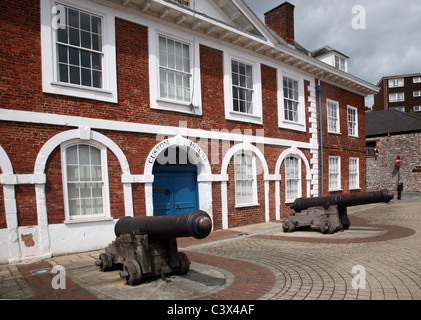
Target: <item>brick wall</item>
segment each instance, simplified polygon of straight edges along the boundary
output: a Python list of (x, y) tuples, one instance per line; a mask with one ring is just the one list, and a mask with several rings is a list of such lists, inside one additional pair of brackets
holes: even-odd
[(421, 192), (421, 172), (417, 171), (421, 169), (421, 133), (412, 133), (414, 134), (395, 135), (388, 137), (379, 137), (376, 146), (379, 151), (379, 156), (377, 160), (374, 158), (367, 158), (367, 190), (373, 190), (388, 189), (392, 191), (397, 191), (398, 179), (398, 168), (395, 164), (396, 155), (400, 155), (402, 159), (401, 172), (401, 181), (404, 185), (404, 191), (417, 192)]
[[(322, 89), (322, 114), (323, 136), (324, 157), (323, 161), (324, 169), (324, 190), (323, 195), (327, 195), (331, 194), (328, 189), (329, 185), (328, 174), (329, 174), (328, 163), (329, 156), (341, 156), (341, 184), (342, 192), (346, 193), (350, 192), (349, 185), (349, 157), (355, 157), (359, 158), (359, 165), (360, 179), (359, 183), (361, 192), (366, 189), (365, 169), (366, 165), (365, 150), (365, 110), (364, 97), (346, 90), (336, 87), (321, 81)], [(332, 134), (327, 132), (327, 99), (333, 100), (339, 102), (340, 134)], [(358, 138), (348, 136), (347, 109), (348, 105), (358, 108)]]
[[(179, 126), (181, 120), (189, 127), (207, 130), (252, 130), (252, 135), (262, 128), (266, 137), (308, 142), (310, 138), (308, 119), (310, 113), (306, 112), (307, 133), (278, 128), (277, 83), (276, 68), (261, 64), (261, 72), (264, 126), (225, 120), (224, 113), (223, 52), (200, 44), (200, 61), (203, 117), (150, 109), (149, 94), (149, 71), (148, 27), (116, 18), (116, 43), (118, 103), (107, 103), (67, 96), (42, 93), (40, 26), (39, 1), (27, 0), (14, 7), (7, 2), (0, 2), (0, 64), (2, 68), (0, 79), (0, 108), (106, 119), (110, 120), (173, 126)], [(0, 143), (10, 158), (15, 174), (33, 174), (37, 155), (44, 144), (54, 136), (70, 128), (66, 127), (8, 122), (2, 122), (0, 128)], [(97, 130), (115, 142), (126, 156), (133, 176), (143, 174), (146, 157), (157, 141), (154, 135)], [(49, 223), (54, 224), (64, 222), (64, 211), (60, 147), (57, 147), (49, 156), (46, 167), (46, 198)], [(265, 195), (263, 174), (258, 175), (259, 206), (250, 208), (235, 208), (232, 163), (229, 167), (228, 205), (230, 226), (253, 222), (264, 221), (265, 209)], [(124, 215), (124, 201), (120, 166), (115, 156), (108, 150), (108, 166), (111, 201), (111, 215), (118, 219)], [(34, 185), (16, 185), (16, 194), (19, 226), (37, 225), (36, 201)], [(132, 184), (134, 216), (145, 216), (145, 189), (143, 184)], [(220, 182), (215, 182), (212, 187), (215, 229), (222, 226), (221, 198)], [(269, 169), (269, 173), (273, 175), (277, 159), (286, 147), (265, 146), (264, 153)], [(272, 180), (269, 184), (269, 209), (271, 219), (275, 219), (275, 184)], [(2, 191), (0, 197), (0, 228), (6, 227)], [(212, 173), (221, 174), (222, 147), (220, 142), (220, 163), (212, 165)], [(307, 193), (305, 175), (309, 173), (302, 166), (302, 184), (303, 197)], [(290, 213), (282, 197), (281, 202), (281, 215), (286, 216)], [(305, 82), (306, 111), (309, 106), (308, 82)], [(303, 150), (309, 162), (311, 157), (309, 150)], [(281, 181), (281, 198), (286, 188)], [(284, 169), (282, 165), (280, 173), (284, 176)]]

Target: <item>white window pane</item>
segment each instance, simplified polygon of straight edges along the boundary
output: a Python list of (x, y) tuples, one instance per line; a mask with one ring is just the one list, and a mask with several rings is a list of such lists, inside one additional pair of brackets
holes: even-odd
[(68, 195), (69, 199), (75, 199), (80, 197), (79, 192), (79, 188), (77, 184), (73, 183), (69, 183), (68, 186)]
[(69, 200), (69, 212), (70, 216), (80, 215), (81, 211), (80, 210), (80, 200), (78, 199), (74, 199), (76, 200)]
[(81, 214), (84, 215), (89, 215), (93, 214), (92, 205), (92, 199), (82, 199), (81, 202)]
[(76, 165), (68, 165), (67, 168), (67, 177), (68, 181), (79, 181), (79, 167)]
[(85, 145), (80, 145), (78, 146), (79, 152), (79, 164), (90, 164), (89, 150), (89, 146)]
[(102, 214), (103, 212), (103, 203), (102, 199), (93, 199), (93, 214)]
[(79, 167), (80, 177), (80, 181), (91, 181), (91, 167), (86, 165)]
[(99, 149), (92, 147), (90, 148), (91, 164), (94, 165), (101, 165), (101, 153)]
[(66, 160), (67, 164), (73, 164), (77, 165), (78, 164), (77, 155), (77, 146), (73, 146), (66, 149)]
[(100, 183), (96, 183), (95, 185), (95, 183), (91, 185), (92, 187), (92, 197), (97, 198), (102, 198), (102, 184)]

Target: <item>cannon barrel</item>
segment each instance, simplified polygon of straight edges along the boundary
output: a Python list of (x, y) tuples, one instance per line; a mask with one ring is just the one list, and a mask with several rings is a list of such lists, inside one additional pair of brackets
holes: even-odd
[(394, 193), (386, 189), (381, 191), (369, 192), (363, 192), (340, 195), (319, 197), (311, 198), (302, 198), (296, 199), (291, 207), (297, 213), (310, 208), (311, 207), (317, 207), (322, 206), (326, 208), (332, 205), (338, 205), (338, 207), (347, 207), (375, 203), (383, 202), (387, 203), (394, 198)]
[(151, 242), (156, 241), (160, 241), (173, 238), (184, 237), (189, 237), (191, 236), (197, 239), (202, 239), (206, 237), (210, 234), (212, 227), (212, 222), (209, 215), (205, 211), (197, 210), (189, 214), (166, 216), (130, 217), (125, 217), (118, 220), (115, 226), (115, 235), (118, 237), (123, 234), (128, 234), (141, 235), (146, 234)]

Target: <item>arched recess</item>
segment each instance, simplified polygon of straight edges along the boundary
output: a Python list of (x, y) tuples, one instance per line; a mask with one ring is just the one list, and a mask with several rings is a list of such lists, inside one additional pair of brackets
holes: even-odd
[(144, 174), (146, 178), (145, 187), (146, 211), (146, 216), (153, 216), (154, 209), (153, 206), (153, 192), (152, 187), (153, 179), (147, 177), (153, 177), (153, 172), (152, 174), (154, 164), (160, 153), (165, 151), (168, 148), (172, 146), (182, 147), (186, 147), (190, 148), (189, 155), (192, 149), (196, 155), (197, 177), (199, 197), (199, 203), (200, 209), (208, 213), (213, 221), (212, 200), (212, 180), (213, 182), (211, 167), (207, 156), (200, 146), (193, 141), (177, 135), (177, 136), (161, 141), (154, 146), (150, 152), (145, 163)]
[(0, 158), (1, 180), (3, 188), (3, 193), (5, 216), (7, 226), (6, 235), (8, 242), (6, 246), (8, 250), (3, 251), (2, 255), (0, 256), (0, 260), (6, 260), (10, 263), (18, 262), (21, 255), (20, 250), (18, 229), (17, 208), (15, 196), (15, 185), (7, 183), (8, 177), (13, 178), (14, 174), (13, 171), (13, 167), (9, 157), (1, 145), (0, 147)]
[[(222, 162), (221, 171), (221, 176), (226, 176), (228, 167), (232, 157), (239, 151), (253, 152), (260, 161), (263, 169), (264, 177), (265, 207), (265, 221), (268, 222), (270, 218), (269, 217), (269, 172), (267, 162), (263, 154), (260, 149), (253, 145), (247, 142), (243, 142), (235, 145), (231, 148), (226, 153)], [(222, 214), (222, 229), (228, 229), (228, 198), (227, 181), (221, 181), (221, 192)]]
[[(283, 151), (279, 157), (276, 164), (275, 170), (275, 174), (280, 174), (280, 169), (282, 164), (286, 158), (292, 156), (300, 158), (303, 162), (305, 166), (306, 173), (306, 186), (307, 194), (306, 192), (307, 197), (310, 197), (311, 193), (310, 189), (311, 177), (310, 165), (304, 153), (295, 147), (291, 147)], [(276, 179), (275, 185), (275, 189), (276, 197), (275, 195), (276, 203), (276, 219), (279, 220), (281, 219), (280, 214), (281, 199), (280, 196), (280, 181)]]
[[(82, 127), (78, 129), (68, 130), (60, 133), (51, 138), (45, 143), (38, 154), (34, 168), (34, 174), (37, 175), (45, 174), (46, 164), (51, 153), (61, 144), (70, 140), (79, 139), (86, 142), (95, 141), (100, 143), (109, 149), (117, 158), (121, 167), (123, 176), (130, 175), (130, 168), (126, 157), (118, 145), (109, 138), (98, 132), (92, 131), (87, 127)], [(40, 256), (50, 254), (50, 247), (51, 249), (48, 227), (48, 220), (45, 187), (45, 183), (41, 184), (35, 184), (36, 199), (37, 207), (38, 228), (39, 242), (40, 247), (39, 252)], [(131, 184), (127, 183), (123, 184), (125, 203), (125, 214), (128, 216), (133, 216), (133, 205)]]

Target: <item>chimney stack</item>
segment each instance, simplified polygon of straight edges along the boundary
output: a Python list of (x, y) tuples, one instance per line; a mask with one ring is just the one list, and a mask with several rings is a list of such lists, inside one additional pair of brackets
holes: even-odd
[(265, 24), (280, 37), (285, 40), (288, 44), (295, 45), (294, 28), (294, 10), (295, 6), (288, 2), (284, 2), (284, 3), (277, 7), (269, 11), (264, 14), (265, 18)]

